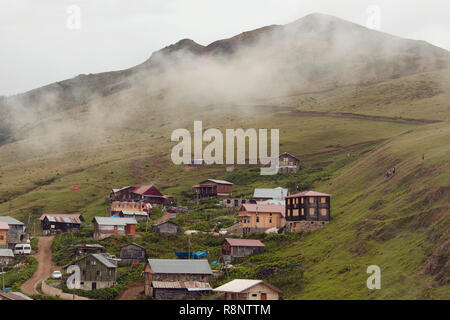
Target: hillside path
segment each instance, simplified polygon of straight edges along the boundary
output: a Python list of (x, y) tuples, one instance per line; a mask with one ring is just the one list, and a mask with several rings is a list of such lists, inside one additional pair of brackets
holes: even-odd
[(118, 300), (136, 300), (142, 295), (143, 295), (144, 290), (144, 286), (143, 282), (134, 282), (129, 284), (125, 290), (121, 293), (117, 299)]
[(38, 239), (38, 252), (32, 255), (37, 261), (38, 265), (36, 270), (32, 277), (22, 284), (21, 289), (22, 292), (29, 295), (36, 294), (42, 294), (37, 291), (37, 285), (42, 281), (51, 275), (54, 270), (61, 270), (61, 268), (55, 265), (52, 260), (52, 243), (55, 236), (39, 236)]

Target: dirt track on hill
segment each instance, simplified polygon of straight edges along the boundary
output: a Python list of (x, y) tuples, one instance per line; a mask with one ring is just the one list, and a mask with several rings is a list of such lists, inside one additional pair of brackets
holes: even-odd
[(36, 288), (38, 284), (49, 276), (55, 270), (61, 270), (61, 268), (56, 266), (52, 261), (52, 243), (55, 236), (44, 237), (46, 236), (38, 237), (38, 252), (32, 256), (37, 260), (38, 264), (37, 269), (31, 278), (26, 281), (21, 287), (21, 291), (26, 294), (30, 295), (35, 294), (40, 294)]
[(126, 290), (123, 291), (116, 300), (136, 300), (141, 296), (143, 295), (144, 291), (144, 286), (143, 282), (133, 282), (128, 285)]

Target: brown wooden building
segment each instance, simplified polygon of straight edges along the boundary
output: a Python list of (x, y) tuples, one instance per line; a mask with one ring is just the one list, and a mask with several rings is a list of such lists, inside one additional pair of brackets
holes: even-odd
[(173, 222), (169, 221), (164, 221), (164, 222), (153, 224), (151, 230), (156, 233), (162, 234), (166, 234), (175, 235), (181, 233), (181, 227), (177, 224)]
[(329, 194), (313, 191), (305, 191), (286, 197), (285, 202), (286, 212), (285, 210), (286, 220), (286, 231), (302, 231), (316, 229), (328, 223), (330, 219), (330, 199), (331, 195)]
[(264, 245), (260, 240), (247, 239), (225, 238), (222, 244), (221, 251), (222, 256), (229, 256), (232, 258), (230, 259), (247, 257), (256, 254), (264, 252)]
[(275, 287), (261, 280), (241, 279), (235, 279), (213, 290), (214, 292), (223, 293), (225, 300), (279, 300), (279, 295), (283, 292)]
[(162, 194), (155, 186), (151, 185), (144, 186), (129, 186), (118, 189), (112, 189), (110, 195), (110, 199), (113, 203), (114, 201), (127, 202), (141, 202), (148, 203), (156, 205), (165, 205), (169, 204), (173, 202), (173, 198), (169, 196)]
[(279, 156), (279, 159), (278, 172), (283, 173), (295, 173), (299, 171), (300, 167), (300, 159), (286, 152), (285, 152)]
[(0, 248), (7, 248), (8, 246), (8, 237), (9, 227), (8, 223), (0, 221)]
[(84, 220), (81, 214), (56, 214), (50, 213), (52, 214), (44, 214), (40, 217), (41, 225), (41, 230), (44, 235), (48, 234), (52, 234), (62, 232), (79, 232), (80, 230), (81, 224)]
[(243, 235), (250, 233), (262, 233), (269, 229), (274, 228), (279, 228), (285, 225), (285, 220), (284, 218), (285, 214), (285, 205), (273, 205), (245, 204), (240, 207), (238, 215), (240, 219), (240, 223)]
[(204, 295), (208, 295), (212, 289), (209, 284), (212, 275), (212, 271), (207, 260), (197, 260), (193, 259), (189, 260), (167, 259), (148, 259), (144, 269), (144, 288), (145, 294), (151, 296), (155, 299), (177, 300), (199, 299)]
[(203, 198), (224, 197), (228, 197), (232, 195), (232, 183), (224, 180), (209, 179), (201, 182), (197, 185), (193, 186), (195, 192), (195, 196), (201, 199)]
[(139, 245), (135, 243), (130, 243), (125, 245), (120, 248), (120, 257), (122, 261), (123, 262), (132, 263), (145, 261), (146, 251), (145, 247)]
[[(80, 269), (80, 288), (84, 290), (93, 290), (105, 288), (115, 286), (117, 282), (117, 267), (116, 263), (108, 259), (105, 255), (101, 254), (90, 254), (77, 260), (71, 264), (77, 265)], [(68, 266), (64, 267), (67, 268)]]

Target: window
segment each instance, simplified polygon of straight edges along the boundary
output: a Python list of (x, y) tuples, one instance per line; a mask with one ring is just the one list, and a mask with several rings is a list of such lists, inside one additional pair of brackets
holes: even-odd
[(257, 294), (252, 294), (252, 297), (257, 297)]
[(301, 214), (303, 217), (304, 213), (304, 208), (302, 208), (301, 210)]
[(301, 200), (301, 204), (305, 203), (304, 202), (304, 198), (302, 196)]
[(315, 215), (315, 208), (309, 208), (309, 213), (311, 216)]
[(321, 197), (321, 203), (326, 203), (326, 197)]
[(259, 221), (259, 217), (257, 215), (256, 220), (257, 224)]
[(270, 218), (269, 221), (269, 223), (272, 223), (272, 218)]
[(228, 198), (226, 202), (228, 203), (226, 204), (228, 204), (232, 203), (231, 202), (230, 198), (229, 200)]
[(327, 214), (327, 209), (322, 208), (321, 210), (321, 214), (322, 216), (326, 216)]
[(246, 200), (244, 198), (241, 203), (244, 204), (246, 203)]
[(0, 235), (0, 240), (4, 240), (4, 236), (2, 235)]
[(309, 197), (309, 203), (312, 204), (316, 201), (315, 200), (314, 197)]

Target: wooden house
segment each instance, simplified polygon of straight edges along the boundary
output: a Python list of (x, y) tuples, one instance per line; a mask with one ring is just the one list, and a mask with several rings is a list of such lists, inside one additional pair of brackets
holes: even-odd
[(110, 211), (110, 215), (119, 215), (121, 211), (125, 211), (142, 212), (147, 213), (147, 217), (152, 211), (152, 206), (150, 203), (146, 203), (141, 201), (137, 202), (136, 202), (114, 201), (111, 204)]
[(106, 248), (99, 244), (81, 244), (73, 247), (73, 254), (76, 256), (80, 256), (87, 255), (93, 253), (106, 253)]
[(169, 204), (173, 201), (172, 197), (162, 194), (155, 186), (151, 185), (144, 186), (129, 186), (119, 189), (112, 189), (110, 196), (110, 201), (133, 202), (141, 202), (148, 203), (161, 206)]
[(286, 152), (285, 152), (279, 156), (279, 159), (278, 172), (285, 173), (295, 173), (299, 171), (300, 167), (300, 159)]
[[(115, 262), (109, 259), (103, 254), (90, 254), (77, 260), (70, 265), (77, 265), (80, 269), (80, 289), (87, 290), (93, 290), (105, 288), (112, 287), (116, 285), (117, 277), (117, 266)], [(67, 268), (68, 266), (64, 267)]]
[(213, 289), (214, 292), (223, 293), (225, 300), (279, 300), (279, 297), (282, 291), (271, 285), (261, 280), (239, 279), (235, 279), (217, 288)]
[(201, 182), (197, 185), (193, 186), (195, 192), (195, 196), (199, 198), (199, 199), (203, 198), (222, 197), (228, 197), (232, 195), (232, 183), (224, 180), (209, 179)]
[(0, 266), (10, 266), (14, 264), (14, 254), (12, 250), (13, 249), (0, 249)]
[(7, 248), (8, 246), (8, 239), (9, 225), (5, 222), (1, 222), (0, 220), (0, 248)]
[(8, 248), (13, 249), (14, 249), (15, 245), (21, 243), (26, 243), (29, 238), (29, 236), (26, 232), (25, 224), (9, 216), (0, 216), (0, 222), (4, 222), (8, 224), (9, 228), (7, 236)]
[(41, 230), (44, 235), (62, 232), (79, 232), (80, 230), (81, 224), (84, 220), (81, 214), (44, 214), (40, 217), (41, 225)]
[(239, 210), (238, 215), (240, 219), (240, 225), (242, 229), (242, 234), (255, 233), (263, 233), (269, 229), (276, 228), (280, 228), (284, 226), (285, 222), (285, 205), (275, 205), (269, 204), (265, 205), (253, 204), (243, 204)]
[(146, 251), (145, 247), (139, 245), (135, 243), (130, 243), (125, 245), (120, 248), (120, 257), (122, 261), (123, 262), (132, 263), (145, 261)]
[(201, 296), (209, 294), (212, 288), (208, 285), (212, 275), (212, 271), (207, 260), (161, 259), (148, 259), (144, 267), (144, 288), (145, 294), (151, 296), (155, 299), (174, 299), (178, 300), (195, 299), (199, 299)]
[(113, 235), (135, 235), (137, 221), (133, 218), (109, 217), (94, 217), (93, 221), (94, 225), (94, 240), (101, 240)]
[(256, 254), (264, 252), (264, 245), (261, 241), (257, 240), (249, 239), (245, 239), (225, 238), (222, 244), (221, 249), (221, 254), (224, 256), (230, 256), (231, 259), (247, 257)]
[(328, 223), (330, 219), (330, 199), (331, 195), (313, 191), (305, 191), (286, 197), (285, 201), (286, 229), (288, 231), (296, 232), (300, 231), (313, 230), (321, 227)]
[(164, 221), (164, 222), (153, 224), (151, 229), (153, 233), (154, 232), (161, 234), (166, 234), (175, 235), (181, 233), (181, 227), (177, 224), (171, 221)]

